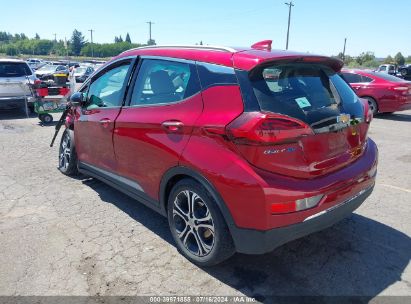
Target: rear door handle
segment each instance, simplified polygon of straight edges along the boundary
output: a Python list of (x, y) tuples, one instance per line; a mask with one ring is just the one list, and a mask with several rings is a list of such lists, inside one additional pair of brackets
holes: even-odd
[(107, 118), (103, 118), (105, 119), (102, 119), (98, 122), (100, 123), (102, 127), (107, 128), (111, 122), (111, 120)]
[(185, 125), (180, 121), (166, 121), (162, 123), (162, 127), (168, 131), (171, 132), (177, 132)]

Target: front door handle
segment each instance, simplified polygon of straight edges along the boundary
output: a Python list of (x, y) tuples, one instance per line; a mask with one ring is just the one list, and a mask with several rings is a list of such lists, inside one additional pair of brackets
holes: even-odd
[(111, 120), (107, 118), (103, 118), (105, 119), (102, 119), (98, 122), (100, 123), (102, 127), (107, 128), (111, 122)]
[(172, 132), (177, 132), (185, 125), (180, 121), (166, 121), (162, 123), (162, 127), (166, 129), (167, 131)]

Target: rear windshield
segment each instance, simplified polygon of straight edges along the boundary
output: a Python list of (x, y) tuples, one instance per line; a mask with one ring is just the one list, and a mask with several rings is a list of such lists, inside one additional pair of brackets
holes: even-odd
[(0, 77), (19, 77), (32, 75), (31, 69), (30, 69), (26, 63), (14, 62), (0, 62)]
[(385, 73), (373, 72), (369, 72), (369, 74), (376, 77), (381, 78), (388, 81), (395, 82), (404, 82), (404, 80), (398, 77), (390, 75)]
[(363, 114), (363, 110), (362, 105), (358, 98), (346, 82), (330, 68), (326, 66), (318, 64), (300, 63), (286, 63), (263, 67), (255, 70), (250, 73), (250, 79), (253, 90), (262, 111), (266, 111), (283, 114), (302, 120), (313, 127), (315, 126), (324, 127), (328, 120), (330, 124), (335, 123), (335, 119), (341, 114), (350, 114), (350, 118), (362, 118)]

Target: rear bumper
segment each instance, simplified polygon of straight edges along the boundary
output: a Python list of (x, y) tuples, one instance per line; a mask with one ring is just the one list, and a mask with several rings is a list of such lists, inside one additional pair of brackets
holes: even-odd
[(313, 215), (302, 222), (284, 227), (276, 228), (264, 231), (234, 227), (230, 229), (237, 251), (241, 253), (250, 254), (261, 254), (269, 252), (282, 245), (288, 242), (305, 236), (324, 229), (331, 226), (340, 221), (348, 216), (363, 203), (366, 198), (372, 193), (374, 185), (361, 191), (353, 197), (341, 203), (323, 211)]

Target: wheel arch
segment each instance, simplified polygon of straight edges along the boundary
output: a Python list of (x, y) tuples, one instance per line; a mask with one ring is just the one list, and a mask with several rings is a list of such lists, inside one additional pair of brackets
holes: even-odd
[(190, 168), (182, 166), (178, 166), (170, 169), (164, 174), (162, 180), (160, 184), (160, 191), (159, 196), (161, 212), (166, 215), (167, 211), (168, 196), (170, 193), (173, 186), (179, 181), (185, 178), (190, 178), (200, 183), (208, 191), (215, 201), (231, 233), (233, 227), (235, 227), (235, 223), (232, 217), (230, 212), (221, 196), (217, 190), (211, 182), (200, 173)]

